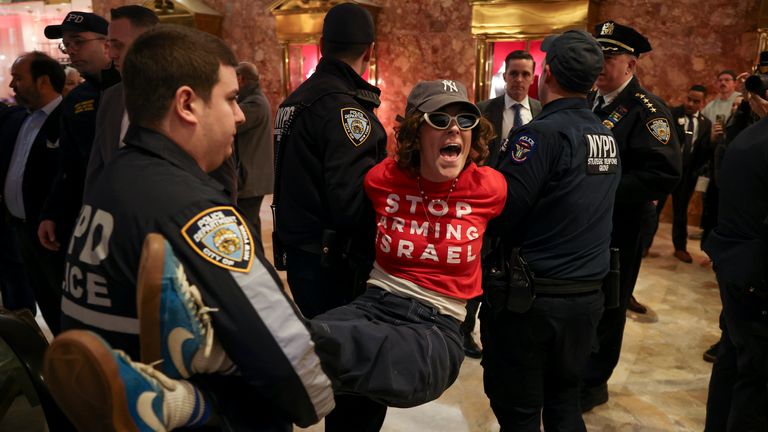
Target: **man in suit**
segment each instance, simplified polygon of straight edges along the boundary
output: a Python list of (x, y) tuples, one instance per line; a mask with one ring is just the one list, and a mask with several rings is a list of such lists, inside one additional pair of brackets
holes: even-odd
[[(505, 94), (482, 102), (477, 104), (483, 116), (492, 123), (496, 137), (488, 143), (489, 149), (489, 155), (484, 164), (496, 168), (501, 144), (507, 139), (510, 131), (528, 123), (541, 112), (542, 107), (539, 101), (528, 96), (528, 91), (534, 80), (535, 62), (529, 52), (517, 50), (509, 53), (505, 59), (505, 70), (503, 76), (505, 83)], [(476, 321), (476, 314), (481, 300), (477, 298), (467, 302), (467, 316), (461, 327), (465, 353), (468, 358), (480, 358), (482, 354), (472, 335)]]
[(517, 50), (509, 53), (505, 59), (505, 68), (504, 77), (506, 90), (504, 95), (477, 103), (482, 113), (493, 125), (496, 136), (489, 144), (490, 152), (485, 165), (495, 166), (498, 157), (500, 145), (507, 137), (510, 130), (526, 124), (542, 111), (540, 101), (528, 97), (528, 91), (534, 79), (535, 62), (529, 52)]
[[(673, 244), (675, 248), (674, 256), (681, 261), (688, 263), (692, 263), (692, 258), (687, 249), (687, 216), (689, 202), (693, 194), (700, 171), (710, 159), (713, 151), (710, 134), (713, 124), (701, 112), (706, 96), (706, 88), (701, 85), (694, 85), (689, 89), (685, 103), (671, 109), (672, 118), (681, 147), (683, 172), (680, 181), (672, 193), (673, 215), (672, 234)], [(667, 198), (665, 197), (658, 202), (657, 209), (657, 219), (662, 210)]]
[(64, 271), (64, 251), (51, 251), (43, 248), (36, 235), (43, 205), (48, 195), (56, 174), (60, 158), (59, 137), (61, 92), (65, 81), (65, 74), (57, 61), (40, 52), (22, 54), (13, 64), (11, 87), (14, 91), (16, 101), (23, 107), (10, 114), (4, 123), (0, 140), (3, 144), (0, 153), (0, 188), (4, 210), (19, 242), (21, 254), (34, 296), (45, 320), (53, 334), (57, 334), (60, 326), (61, 285)]
[[(85, 193), (95, 184), (105, 165), (123, 145), (123, 140), (129, 123), (123, 99), (124, 95), (122, 83), (117, 83), (103, 92), (96, 116), (96, 125), (94, 135), (94, 144), (90, 154), (86, 172)], [(137, 37), (157, 24), (159, 20), (152, 10), (137, 5), (128, 5), (111, 10), (111, 19), (108, 29), (108, 54), (114, 66), (118, 71), (122, 72), (122, 62), (129, 47)]]
[(271, 120), (271, 109), (268, 101), (260, 87), (260, 81), (258, 71), (254, 64), (247, 62), (241, 62), (236, 69), (239, 88), (238, 103), (245, 116), (245, 122), (237, 126), (237, 132), (235, 144), (239, 162), (241, 184), (238, 193), (238, 206), (254, 227), (261, 243), (261, 222), (259, 214), (264, 195), (273, 193), (274, 174), (272, 137), (273, 127)]

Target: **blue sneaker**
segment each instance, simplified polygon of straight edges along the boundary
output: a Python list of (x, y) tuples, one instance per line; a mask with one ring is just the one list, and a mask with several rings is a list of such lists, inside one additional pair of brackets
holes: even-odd
[(210, 373), (227, 374), (235, 372), (234, 366), (214, 337), (210, 314), (216, 310), (205, 306), (198, 288), (189, 283), (183, 266), (175, 256), (169, 243), (160, 234), (152, 233), (145, 238), (137, 281), (137, 305), (140, 324), (140, 342), (142, 362), (155, 365), (161, 372), (174, 379), (183, 379), (199, 373)]
[(199, 391), (187, 382), (172, 380), (148, 365), (133, 362), (124, 352), (110, 349), (108, 343), (91, 331), (73, 330), (61, 334), (52, 342), (45, 355), (43, 373), (53, 397), (78, 430), (87, 431), (113, 430), (120, 431), (163, 431), (184, 426), (192, 427), (204, 425), (210, 413), (210, 408)]

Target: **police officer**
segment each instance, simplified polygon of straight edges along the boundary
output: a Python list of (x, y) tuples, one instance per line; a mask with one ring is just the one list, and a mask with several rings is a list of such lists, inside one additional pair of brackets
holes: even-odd
[(68, 240), (82, 201), (86, 171), (95, 132), (97, 109), (102, 91), (110, 87), (120, 81), (120, 76), (107, 54), (106, 45), (108, 22), (100, 16), (86, 12), (73, 11), (68, 13), (61, 25), (48, 25), (43, 32), (48, 39), (62, 39), (60, 46), (61, 51), (68, 55), (72, 64), (83, 76), (84, 82), (72, 90), (63, 100), (61, 106), (61, 137), (59, 143), (62, 155), (61, 167), (45, 206), (38, 231), (38, 236), (42, 245), (51, 250), (59, 250)]
[(590, 95), (593, 111), (614, 134), (622, 163), (622, 173), (613, 214), (613, 230), (611, 236), (611, 246), (620, 249), (620, 283), (618, 308), (606, 309), (598, 327), (599, 350), (592, 355), (585, 371), (582, 395), (582, 409), (586, 411), (608, 400), (607, 382), (618, 362), (626, 317), (625, 313), (632, 294), (639, 271), (642, 255), (641, 234), (644, 224), (643, 214), (654, 215), (646, 210), (651, 202), (667, 196), (674, 189), (681, 175), (682, 165), (677, 136), (672, 129), (671, 115), (664, 101), (642, 88), (634, 75), (639, 55), (652, 50), (649, 41), (634, 29), (611, 21), (596, 25), (595, 34), (602, 47), (605, 60), (604, 67), (596, 82), (597, 92)]
[[(373, 19), (367, 10), (353, 3), (342, 3), (331, 8), (325, 17), (321, 42), (322, 57), (313, 75), (293, 92), (283, 103), (276, 114), (275, 130), (276, 179), (274, 196), (276, 235), (274, 244), (278, 269), (283, 258), (287, 259), (287, 278), (294, 299), (304, 315), (309, 318), (351, 301), (356, 294), (362, 293), (373, 262), (374, 216), (363, 190), (363, 179), (367, 171), (386, 156), (386, 133), (372, 110), (378, 107), (380, 90), (362, 79), (372, 54), (375, 35)], [(326, 430), (380, 430), (387, 407), (358, 397), (337, 396), (337, 409), (326, 418)], [(280, 253), (281, 241), (285, 254)]]
[(768, 390), (766, 386), (768, 382), (768, 185), (768, 123), (765, 109), (768, 105), (765, 95), (749, 93), (747, 98), (755, 113), (763, 118), (740, 133), (727, 149), (719, 173), (720, 198), (718, 224), (704, 242), (703, 248), (711, 257), (720, 288), (723, 310), (721, 322), (725, 323), (718, 355), (711, 375), (705, 431), (747, 431), (768, 430)]
[(136, 306), (137, 271), (144, 238), (153, 231), (166, 237), (189, 274), (190, 282), (200, 288), (204, 303), (218, 310), (214, 319), (217, 338), (242, 373), (236, 377), (206, 377), (198, 383), (217, 397), (220, 412), (227, 421), (239, 420), (232, 430), (250, 430), (268, 424), (289, 431), (291, 422), (307, 426), (318, 421), (333, 404), (329, 379), (323, 374), (308, 331), (285, 296), (278, 277), (256, 246), (258, 235), (225, 195), (224, 187), (206, 174), (219, 167), (231, 155), (236, 126), (245, 119), (235, 100), (238, 91), (235, 54), (220, 40), (202, 32), (177, 26), (159, 26), (138, 37), (125, 59), (125, 104), (131, 123), (125, 136), (125, 147), (111, 160), (83, 204), (67, 256), (65, 291), (62, 303), (63, 328), (95, 331), (113, 347), (125, 351), (133, 360), (139, 360), (139, 323)]
[[(585, 430), (578, 404), (578, 388), (582, 371), (592, 346), (597, 322), (603, 309), (602, 283), (609, 270), (609, 245), (613, 202), (621, 171), (616, 143), (610, 131), (589, 110), (586, 97), (602, 68), (603, 60), (600, 46), (591, 35), (582, 31), (569, 31), (546, 39), (541, 47), (546, 53), (538, 89), (544, 109), (532, 122), (513, 132), (498, 168), (506, 177), (509, 191), (506, 206), (495, 227), (506, 251), (519, 247), (534, 274), (535, 296), (514, 300), (523, 292), (512, 286), (503, 301), (491, 296), (489, 289), (481, 311), (481, 334), (483, 346), (484, 387), (502, 430), (539, 431), (542, 418), (546, 430)], [(519, 307), (497, 309), (494, 304), (515, 304)]]

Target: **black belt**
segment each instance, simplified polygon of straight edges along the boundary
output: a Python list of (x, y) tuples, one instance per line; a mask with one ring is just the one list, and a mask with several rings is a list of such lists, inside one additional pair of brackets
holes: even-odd
[(590, 293), (602, 289), (603, 280), (590, 280), (586, 281), (576, 280), (551, 279), (545, 278), (534, 278), (534, 286), (537, 294), (560, 295), (569, 295)]

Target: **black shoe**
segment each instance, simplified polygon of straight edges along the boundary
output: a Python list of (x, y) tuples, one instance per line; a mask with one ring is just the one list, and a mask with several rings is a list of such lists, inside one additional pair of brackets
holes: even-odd
[(703, 353), (703, 359), (708, 362), (712, 363), (716, 362), (717, 358), (717, 354), (719, 349), (719, 345), (720, 343), (718, 340), (718, 342), (714, 344), (708, 349)]
[(629, 310), (639, 314), (646, 314), (647, 312), (647, 307), (637, 301), (634, 296), (631, 296), (627, 308)]
[(465, 356), (470, 358), (479, 359), (482, 357), (482, 351), (476, 343), (473, 338), (471, 334), (464, 334), (464, 340), (463, 345)]
[(582, 387), (580, 393), (580, 404), (581, 412), (584, 413), (590, 411), (595, 407), (606, 403), (609, 398), (607, 384), (603, 384), (595, 387)]

